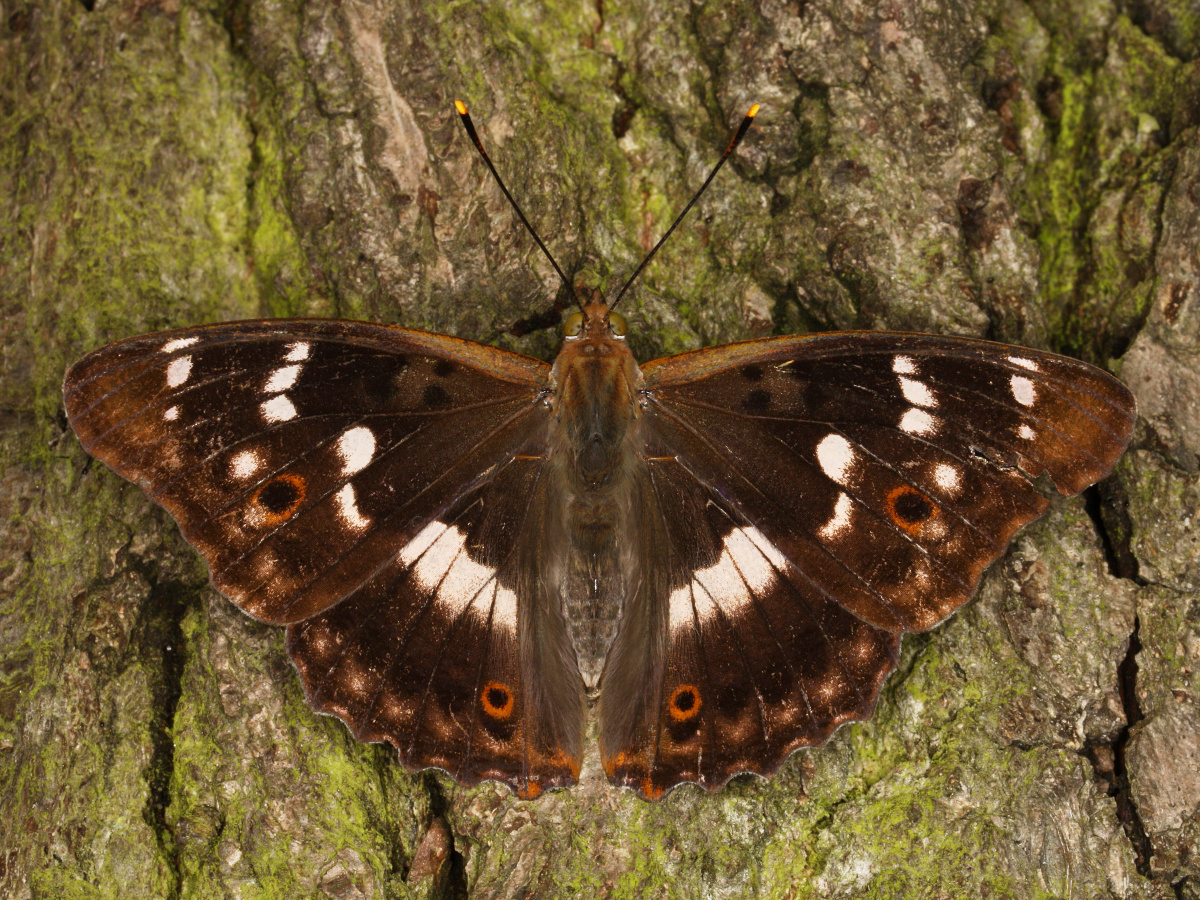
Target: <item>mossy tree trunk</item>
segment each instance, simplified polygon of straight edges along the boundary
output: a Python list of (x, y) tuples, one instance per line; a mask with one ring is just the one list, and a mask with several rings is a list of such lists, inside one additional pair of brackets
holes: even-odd
[[(0, 347), (0, 895), (13, 898), (542, 896), (583, 897), (1200, 897), (1200, 477), (1200, 68), (1200, 16), (1189, 0), (892, 3), (782, 2), (436, 4), (265, 0), (53, 0), (0, 4), (0, 197)], [(477, 159), (452, 110), (455, 97), (470, 105), (492, 156), (528, 215), (572, 278), (613, 291), (688, 198), (751, 103), (764, 104), (752, 134), (626, 302), (639, 359), (744, 337), (832, 328), (893, 328), (982, 336), (1068, 352), (1116, 370), (1137, 393), (1143, 422), (1115, 477), (1028, 529), (987, 576), (979, 597), (942, 628), (910, 640), (872, 721), (843, 728), (826, 748), (795, 755), (772, 781), (741, 777), (715, 797), (687, 787), (649, 805), (589, 775), (580, 787), (523, 803), (495, 784), (462, 790), (441, 775), (405, 773), (385, 748), (355, 744), (340, 723), (309, 711), (277, 630), (249, 621), (208, 587), (205, 569), (161, 510), (83, 453), (63, 420), (59, 387), (67, 363), (110, 339), (170, 326), (263, 315), (338, 315), (431, 328), (550, 358), (566, 294)]]

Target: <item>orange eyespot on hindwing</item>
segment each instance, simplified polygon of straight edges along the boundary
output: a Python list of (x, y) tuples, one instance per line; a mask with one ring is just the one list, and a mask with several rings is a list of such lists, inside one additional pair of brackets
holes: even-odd
[(484, 712), (490, 717), (501, 720), (506, 719), (510, 716), (513, 710), (514, 700), (512, 692), (506, 684), (494, 681), (490, 681), (485, 684), (481, 693), (481, 702)]
[(890, 490), (885, 498), (885, 507), (888, 515), (894, 523), (909, 533), (915, 535), (919, 534), (931, 520), (936, 519), (940, 514), (940, 508), (925, 495), (908, 485), (903, 485)]
[(697, 716), (702, 705), (700, 694), (696, 686), (684, 684), (675, 688), (669, 700), (669, 712), (673, 719), (679, 722), (689, 721)]
[(252, 501), (265, 515), (264, 524), (270, 526), (279, 524), (290, 518), (304, 501), (306, 490), (306, 481), (298, 475), (288, 473), (276, 476), (260, 487), (254, 495)]

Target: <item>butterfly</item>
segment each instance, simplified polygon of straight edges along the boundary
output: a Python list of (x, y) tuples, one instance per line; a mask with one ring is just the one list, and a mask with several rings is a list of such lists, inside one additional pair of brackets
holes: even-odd
[[(610, 780), (652, 800), (687, 781), (715, 791), (739, 773), (772, 774), (796, 748), (823, 744), (841, 724), (869, 716), (906, 633), (931, 629), (965, 602), (1018, 530), (1047, 510), (1046, 487), (1072, 496), (1109, 473), (1129, 442), (1136, 411), (1131, 393), (1111, 375), (1075, 359), (979, 340), (904, 333), (852, 332), (769, 338), (698, 350), (638, 365), (629, 349), (623, 317), (594, 293), (565, 322), (562, 348), (553, 364), (461, 339), (394, 326), (337, 320), (260, 320), (181, 329), (119, 340), (82, 358), (65, 375), (66, 414), (83, 447), (166, 508), (207, 563), (215, 588), (255, 619), (287, 627), (287, 647), (313, 708), (340, 717), (359, 740), (391, 743), (409, 769), (441, 768), (465, 785), (496, 779), (526, 799), (579, 779), (588, 715), (596, 716), (601, 764)], [(463, 106), (458, 107), (468, 133), (495, 174)], [(747, 130), (755, 106), (722, 157), (723, 163)]]

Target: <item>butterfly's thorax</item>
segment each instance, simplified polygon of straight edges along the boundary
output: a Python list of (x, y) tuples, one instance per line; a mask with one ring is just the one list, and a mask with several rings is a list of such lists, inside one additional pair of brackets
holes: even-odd
[[(615, 633), (629, 570), (627, 559), (631, 536), (625, 526), (628, 516), (633, 467), (639, 465), (640, 414), (637, 396), (643, 377), (625, 341), (600, 328), (585, 328), (579, 337), (566, 340), (552, 370), (554, 416), (551, 423), (550, 445), (561, 490), (568, 541), (567, 556), (562, 567), (562, 590), (568, 621), (584, 679), (590, 691), (597, 687), (605, 655)], [(587, 307), (594, 321), (605, 322), (606, 310), (599, 303)]]

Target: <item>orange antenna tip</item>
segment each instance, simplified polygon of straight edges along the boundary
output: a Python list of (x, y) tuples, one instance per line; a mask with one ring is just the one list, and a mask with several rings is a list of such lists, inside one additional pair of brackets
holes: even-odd
[(664, 234), (645, 257), (621, 289), (616, 298), (609, 306), (610, 311), (615, 309), (627, 290), (677, 227), (707, 188), (723, 165), (748, 131), (754, 117), (760, 108), (760, 104), (754, 104), (741, 122), (723, 154), (700, 188), (687, 204)]
[(485, 150), (464, 104), (456, 99), (455, 106), (465, 130), (500, 189), (535, 242), (547, 258), (569, 292), (574, 293), (574, 288), (527, 219), (507, 188)]

